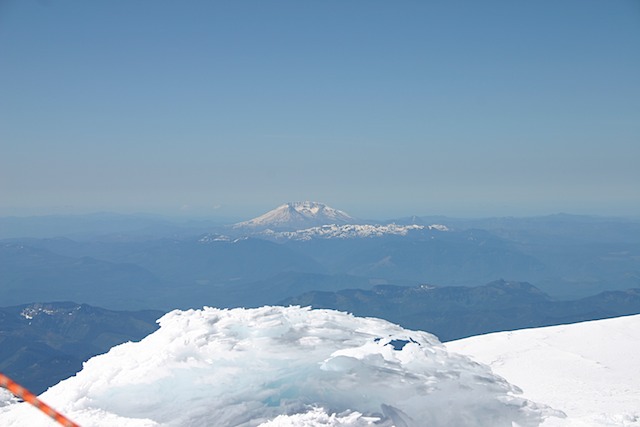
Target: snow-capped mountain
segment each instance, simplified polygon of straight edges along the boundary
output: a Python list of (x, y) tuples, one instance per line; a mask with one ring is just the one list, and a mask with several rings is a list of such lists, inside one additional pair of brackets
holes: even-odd
[[(77, 375), (60, 383), (41, 395), (41, 399), (83, 426), (155, 427), (160, 426), (290, 427), (299, 426), (443, 427), (453, 426), (532, 427), (549, 417), (564, 416), (561, 412), (519, 397), (519, 390), (491, 372), (489, 368), (466, 357), (451, 353), (430, 333), (407, 330), (380, 319), (355, 317), (342, 312), (295, 307), (264, 307), (257, 309), (208, 309), (170, 312), (159, 320), (160, 329), (137, 343), (130, 342), (114, 347), (107, 353), (90, 359)], [(55, 426), (53, 421), (46, 425), (46, 417), (25, 403), (16, 404), (5, 401), (0, 407), (2, 426)]]
[[(233, 228), (256, 237), (277, 240), (296, 240), (329, 239), (335, 238), (344, 239), (378, 237), (397, 235), (405, 236), (412, 232), (423, 230), (449, 231), (447, 226), (439, 224), (425, 225), (409, 224), (405, 225), (389, 224), (373, 224), (359, 221), (342, 211), (330, 207), (322, 203), (306, 201), (286, 203), (267, 213), (251, 220), (235, 224)], [(219, 235), (208, 235), (201, 239), (202, 243), (223, 240)]]
[(257, 230), (271, 229), (272, 230), (297, 230), (330, 224), (345, 224), (354, 223), (356, 220), (345, 212), (332, 208), (322, 203), (307, 201), (302, 202), (292, 202), (284, 204), (262, 215), (251, 220), (235, 224), (233, 228), (247, 228)]
[(552, 418), (542, 423), (543, 427), (571, 427), (640, 426), (640, 340), (640, 315), (630, 316), (572, 324), (489, 334), (450, 342), (445, 345), (451, 351), (467, 355), (473, 359), (491, 366), (494, 372), (523, 389), (524, 397), (549, 405), (566, 413), (567, 419)]

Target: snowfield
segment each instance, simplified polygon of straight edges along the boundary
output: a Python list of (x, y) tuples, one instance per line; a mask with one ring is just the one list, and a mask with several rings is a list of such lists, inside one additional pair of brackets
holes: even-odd
[[(488, 367), (448, 351), (432, 334), (408, 330), (379, 319), (361, 318), (335, 311), (293, 307), (221, 310), (206, 307), (202, 310), (174, 311), (160, 318), (160, 329), (139, 342), (122, 344), (86, 362), (82, 371), (45, 392), (40, 398), (84, 427), (219, 426), (308, 427), (317, 426), (437, 427), (452, 426), (537, 426), (546, 418), (564, 416), (560, 412), (517, 396), (519, 390), (491, 372)], [(4, 406), (0, 406), (0, 426), (55, 426), (45, 416), (26, 404), (11, 404), (4, 398)]]
[(494, 372), (523, 389), (525, 397), (566, 412), (567, 419), (550, 418), (543, 423), (544, 427), (569, 427), (640, 426), (640, 315), (631, 316), (566, 325), (498, 333), (477, 336), (447, 343), (446, 347), (451, 351), (465, 354), (480, 362), (490, 365)]
[[(393, 223), (384, 225), (360, 224), (349, 224), (343, 225), (331, 224), (291, 231), (276, 231), (269, 229), (254, 233), (251, 235), (272, 240), (288, 240), (309, 241), (315, 239), (344, 239), (373, 238), (389, 236), (406, 236), (414, 232), (426, 230), (432, 230), (440, 232), (446, 232), (451, 230), (444, 225), (438, 224), (434, 224), (426, 226), (413, 224), (414, 225), (398, 225)], [(199, 243), (228, 242), (237, 242), (239, 239), (234, 240), (227, 236), (216, 234), (210, 234), (204, 236), (199, 239)]]
[(336, 238), (343, 239), (380, 237), (392, 235), (405, 236), (413, 231), (426, 230), (449, 231), (447, 227), (443, 225), (435, 224), (429, 226), (415, 225), (403, 225), (389, 224), (385, 225), (351, 224), (344, 225), (330, 224), (294, 231), (274, 231), (270, 229), (265, 230), (258, 234), (268, 238), (295, 240), (330, 239)]

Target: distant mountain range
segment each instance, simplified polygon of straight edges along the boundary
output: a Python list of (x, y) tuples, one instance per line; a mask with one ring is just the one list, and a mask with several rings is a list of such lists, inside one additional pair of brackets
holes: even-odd
[[(38, 299), (44, 301), (74, 300), (93, 304), (127, 309), (146, 308), (144, 302), (162, 286), (162, 280), (145, 268), (137, 264), (103, 259), (82, 254), (74, 256), (59, 253), (65, 250), (54, 252), (44, 248), (16, 243), (0, 243), (0, 303), (7, 305), (22, 304)], [(64, 240), (44, 241), (59, 247), (73, 246), (75, 242)]]
[(14, 305), (32, 302), (35, 296), (42, 300), (71, 300), (113, 309), (184, 308), (202, 304), (232, 306), (273, 302), (313, 290), (369, 289), (376, 284), (414, 285), (429, 283), (441, 286), (473, 286), (500, 278), (532, 283), (554, 298), (574, 299), (605, 291), (640, 287), (640, 222), (628, 219), (557, 215), (529, 218), (460, 219), (437, 217), (410, 217), (393, 221), (367, 222), (317, 202), (292, 202), (254, 219), (232, 225), (215, 225), (203, 222), (172, 223), (155, 218), (101, 215), (45, 218), (0, 218), (0, 236), (35, 230), (58, 227), (61, 236), (52, 238), (20, 237), (0, 240), (0, 304)]
[(59, 381), (72, 375), (81, 369), (82, 363), (94, 355), (106, 352), (112, 347), (123, 342), (139, 340), (159, 328), (155, 322), (163, 313), (159, 311), (140, 311), (134, 312), (112, 311), (87, 305), (68, 302), (40, 303), (0, 308), (0, 371), (11, 377), (35, 393), (40, 393)]
[(321, 291), (308, 292), (297, 297), (286, 299), (281, 303), (347, 311), (359, 316), (369, 316), (383, 318), (408, 328), (429, 331), (444, 341), (448, 341), (491, 332), (570, 323), (640, 313), (640, 288), (623, 291), (610, 291), (582, 299), (567, 301), (555, 301), (530, 283), (499, 280), (483, 286), (471, 287), (442, 287), (425, 285), (413, 287), (387, 285), (375, 286), (372, 290), (360, 289), (342, 290), (333, 292)]
[(446, 226), (437, 224), (427, 226), (419, 225), (398, 225), (393, 223), (385, 225), (357, 224), (352, 224), (340, 225), (332, 224), (292, 231), (274, 231), (270, 229), (265, 230), (257, 235), (268, 239), (283, 240), (341, 239), (372, 238), (378, 237), (393, 236), (406, 236), (411, 233), (415, 233), (424, 230), (435, 230), (443, 232), (449, 230)]

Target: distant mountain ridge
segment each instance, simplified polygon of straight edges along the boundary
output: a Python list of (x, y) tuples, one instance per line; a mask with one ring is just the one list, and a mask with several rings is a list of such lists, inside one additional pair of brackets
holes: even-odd
[(310, 201), (303, 201), (301, 202), (292, 202), (286, 203), (262, 215), (247, 221), (236, 223), (232, 228), (246, 228), (256, 230), (264, 230), (268, 229), (282, 231), (286, 230), (291, 231), (310, 228), (330, 224), (351, 224), (357, 220), (345, 212), (332, 208), (322, 203)]
[(88, 305), (69, 302), (53, 302), (49, 303), (37, 303), (7, 307), (0, 307), (0, 370), (36, 393), (40, 393), (59, 381), (72, 375), (81, 369), (83, 362), (95, 355), (108, 351), (112, 347), (123, 342), (139, 340), (159, 328), (155, 321), (165, 313), (155, 310), (133, 311), (114, 311)]
[(426, 230), (449, 231), (448, 227), (438, 224), (433, 224), (428, 226), (418, 225), (398, 225), (393, 223), (384, 225), (358, 224), (349, 224), (341, 225), (331, 224), (314, 227), (306, 229), (291, 231), (274, 231), (270, 229), (264, 231), (260, 233), (260, 237), (271, 238), (278, 240), (309, 240), (318, 238), (323, 239), (329, 239), (336, 238), (341, 239), (364, 238), (380, 237), (392, 235), (401, 236), (405, 236), (412, 232), (422, 230)]
[(308, 292), (293, 298), (284, 299), (280, 304), (308, 306), (346, 311), (358, 316), (379, 317), (411, 329), (426, 330), (446, 341), (492, 332), (579, 322), (640, 313), (640, 289), (631, 289), (623, 291), (610, 291), (582, 299), (566, 301), (554, 301), (546, 294), (534, 286), (526, 282), (498, 280), (482, 286), (469, 287), (463, 286), (442, 287), (425, 285), (414, 287), (387, 285), (376, 286), (371, 289), (347, 289), (333, 292), (321, 291)]

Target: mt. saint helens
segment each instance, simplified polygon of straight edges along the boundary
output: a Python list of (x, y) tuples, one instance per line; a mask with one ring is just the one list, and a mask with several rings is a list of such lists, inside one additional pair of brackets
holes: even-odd
[(354, 224), (357, 220), (346, 213), (317, 202), (305, 201), (303, 202), (290, 202), (282, 205), (260, 216), (253, 219), (235, 224), (233, 228), (247, 228), (257, 230), (263, 230), (267, 229), (283, 231), (288, 230), (290, 231), (304, 229), (330, 224)]

